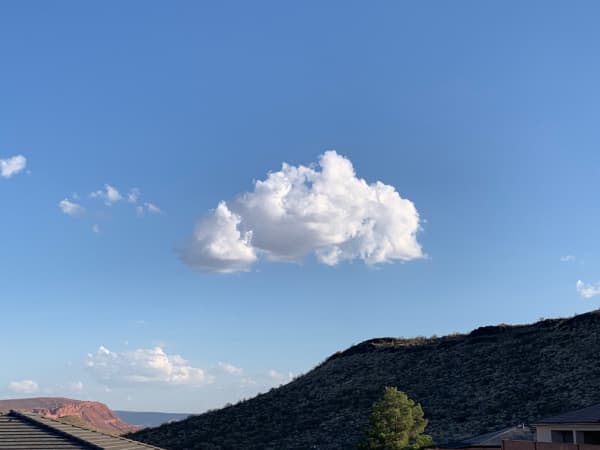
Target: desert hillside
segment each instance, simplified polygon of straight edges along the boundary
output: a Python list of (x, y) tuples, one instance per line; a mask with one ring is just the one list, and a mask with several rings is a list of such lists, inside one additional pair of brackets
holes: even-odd
[(384, 386), (396, 386), (421, 404), (430, 423), (428, 430), (438, 443), (449, 441), (585, 406), (600, 401), (600, 312), (596, 311), (570, 318), (545, 320), (529, 325), (512, 326), (504, 325), (483, 327), (465, 335), (411, 339), (381, 338), (367, 341), (335, 354), (311, 371), (286, 385), (241, 403), (160, 427), (142, 430), (132, 435), (136, 439), (170, 449), (354, 449), (363, 435), (371, 405), (381, 394)]

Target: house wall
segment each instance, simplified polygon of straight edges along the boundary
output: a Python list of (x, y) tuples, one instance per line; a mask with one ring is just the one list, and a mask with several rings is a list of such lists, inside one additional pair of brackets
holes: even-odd
[(536, 441), (541, 442), (552, 442), (551, 435), (551, 430), (553, 430), (549, 427), (540, 426), (536, 426)]
[(502, 443), (502, 450), (600, 450), (600, 445), (571, 444), (565, 443), (550, 443), (530, 441), (520, 441), (504, 440)]
[(553, 424), (551, 425), (536, 425), (536, 441), (548, 443), (552, 442), (552, 430), (559, 431), (568, 430), (573, 433), (573, 443), (578, 444), (584, 444), (584, 431), (596, 431), (600, 432), (600, 424)]

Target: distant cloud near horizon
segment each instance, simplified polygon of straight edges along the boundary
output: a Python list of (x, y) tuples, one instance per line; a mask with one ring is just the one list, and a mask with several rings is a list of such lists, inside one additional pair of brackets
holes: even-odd
[(135, 384), (189, 385), (199, 386), (212, 383), (213, 377), (200, 368), (190, 366), (185, 359), (178, 355), (169, 355), (159, 346), (149, 349), (139, 349), (117, 353), (101, 345), (95, 354), (88, 354), (86, 367), (107, 386), (113, 386)]
[(593, 284), (585, 283), (579, 279), (576, 284), (576, 289), (579, 295), (585, 299), (589, 299), (595, 296), (600, 295), (600, 283)]
[(224, 362), (219, 361), (217, 365), (220, 369), (224, 371), (225, 373), (233, 375), (239, 375), (237, 376), (243, 375), (243, 369), (235, 366), (232, 364)]
[[(87, 354), (86, 365), (88, 372), (94, 376), (101, 385), (110, 389), (125, 388), (129, 390), (146, 386), (179, 387), (211, 389), (215, 392), (230, 389), (242, 390), (247, 395), (254, 395), (259, 392), (264, 392), (272, 387), (287, 383), (293, 379), (293, 374), (289, 372), (280, 372), (274, 369), (262, 370), (248, 375), (244, 369), (229, 362), (220, 361), (216, 364), (203, 368), (194, 366), (180, 355), (167, 353), (162, 347), (158, 346), (151, 348), (139, 348), (134, 350), (116, 351), (100, 346), (96, 352)], [(77, 390), (76, 383), (71, 383), (71, 390)]]
[(27, 379), (19, 381), (13, 381), (9, 383), (8, 388), (12, 391), (16, 393), (23, 394), (32, 394), (38, 392), (39, 386), (37, 382)]
[(0, 175), (4, 178), (9, 178), (22, 172), (26, 167), (27, 163), (27, 159), (22, 155), (18, 155), (5, 159), (0, 159)]
[(292, 381), (294, 376), (293, 373), (289, 372), (285, 375), (273, 369), (270, 369), (267, 373), (269, 377), (273, 380), (281, 382), (287, 382)]
[(84, 386), (83, 382), (79, 381), (75, 382), (70, 383), (69, 387), (72, 391), (76, 392), (80, 392), (83, 391)]
[(345, 261), (359, 259), (370, 265), (398, 261), (408, 261), (425, 257), (416, 236), (420, 228), (419, 214), (411, 201), (401, 197), (394, 187), (378, 181), (370, 184), (357, 176), (350, 160), (334, 151), (328, 151), (321, 155), (317, 166), (294, 166), (284, 163), (280, 171), (269, 173), (265, 180), (255, 181), (254, 191), (242, 193), (230, 202), (221, 201), (218, 206), (197, 223), (193, 236), (180, 253), (181, 260), (194, 269), (207, 272), (231, 272), (246, 271), (262, 257), (272, 261), (299, 261), (307, 255), (314, 254), (320, 263), (333, 266)]

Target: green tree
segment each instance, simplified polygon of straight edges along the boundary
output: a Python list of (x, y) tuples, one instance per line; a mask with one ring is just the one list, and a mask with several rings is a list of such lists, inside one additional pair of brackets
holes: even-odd
[(433, 444), (432, 437), (423, 433), (428, 423), (425, 418), (421, 406), (413, 401), (403, 392), (394, 387), (385, 387), (382, 400), (374, 402), (369, 420), (370, 424), (365, 441), (359, 448), (366, 450), (416, 450)]

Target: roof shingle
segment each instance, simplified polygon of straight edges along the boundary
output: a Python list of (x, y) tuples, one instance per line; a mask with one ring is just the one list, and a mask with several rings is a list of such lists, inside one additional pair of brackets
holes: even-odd
[(579, 424), (590, 423), (600, 423), (600, 404), (596, 404), (591, 406), (559, 415), (545, 418), (537, 421), (535, 424), (554, 424), (575, 423)]
[(61, 450), (84, 449), (107, 450), (146, 450), (150, 449), (161, 450), (157, 447), (152, 446), (121, 437), (107, 434), (73, 425), (57, 420), (46, 418), (33, 414), (28, 414), (12, 411), (6, 414), (0, 414), (0, 450)]

